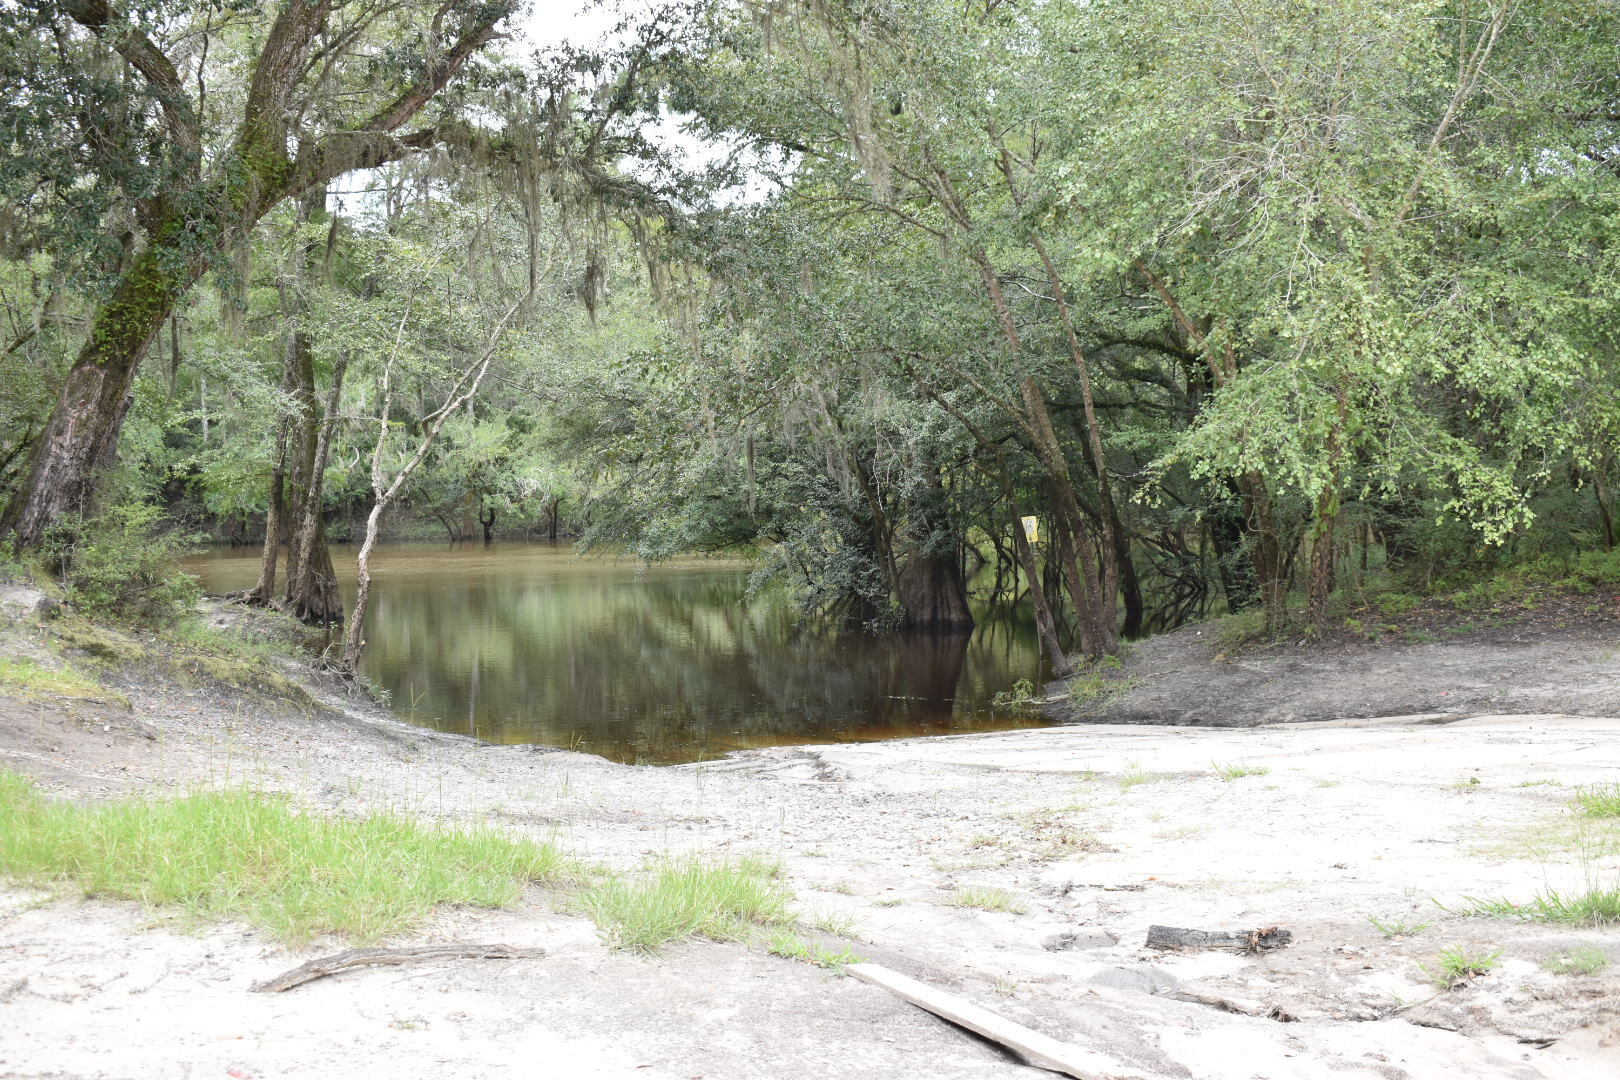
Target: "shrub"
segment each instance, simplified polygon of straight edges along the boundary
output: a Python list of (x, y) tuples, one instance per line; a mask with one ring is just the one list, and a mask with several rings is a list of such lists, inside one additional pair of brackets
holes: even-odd
[(177, 569), (178, 559), (196, 547), (193, 538), (160, 530), (158, 508), (142, 504), (125, 504), (112, 507), (98, 517), (65, 519), (50, 530), (45, 543), (46, 554), (61, 577), (68, 602), (85, 615), (156, 624), (168, 624), (194, 608), (201, 594), (197, 579)]

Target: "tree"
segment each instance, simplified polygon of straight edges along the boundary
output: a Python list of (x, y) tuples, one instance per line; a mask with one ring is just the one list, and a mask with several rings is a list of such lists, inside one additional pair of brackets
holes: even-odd
[[(46, 164), (78, 161), (108, 172), (133, 157), (146, 171), (119, 192), (130, 222), (129, 242), (89, 320), (89, 330), (43, 431), (35, 438), (29, 466), (0, 521), (0, 532), (27, 548), (38, 544), (53, 520), (91, 507), (95, 475), (114, 454), (136, 373), (147, 348), (175, 307), (203, 274), (239, 249), (263, 215), (280, 203), (355, 170), (370, 169), (446, 140), (454, 126), (448, 119), (410, 130), (405, 129), (495, 35), (495, 26), (513, 10), (510, 0), (450, 0), (442, 5), (283, 0), (269, 13), (203, 4), (123, 10), (106, 0), (29, 3), (6, 31), (5, 55), (22, 69), (21, 93), (6, 94), (7, 128), (26, 127)], [(112, 112), (87, 112), (104, 82), (109, 52), (140, 79), (137, 89)], [(224, 61), (208, 60), (208, 47), (226, 34), (238, 51), (229, 61), (249, 68), (245, 86), (208, 90)], [(82, 177), (47, 175), (61, 201), (71, 201)], [(49, 146), (54, 131), (64, 132), (71, 144)]]

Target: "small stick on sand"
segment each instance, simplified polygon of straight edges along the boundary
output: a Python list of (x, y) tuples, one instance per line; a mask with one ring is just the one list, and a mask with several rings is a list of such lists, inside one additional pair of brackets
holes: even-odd
[(474, 958), (495, 959), (537, 958), (546, 955), (542, 948), (517, 948), (501, 944), (485, 945), (446, 945), (397, 948), (355, 949), (311, 960), (274, 978), (254, 984), (250, 990), (260, 993), (283, 992), (307, 982), (357, 967), (375, 965), (396, 965), (429, 960)]

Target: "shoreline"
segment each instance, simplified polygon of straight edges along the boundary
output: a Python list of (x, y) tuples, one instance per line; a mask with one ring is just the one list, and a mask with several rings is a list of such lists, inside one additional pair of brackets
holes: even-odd
[[(1577, 836), (1566, 805), (1575, 787), (1620, 777), (1620, 719), (1494, 715), (1433, 725), (1420, 718), (1241, 728), (1085, 724), (894, 741), (743, 750), (718, 761), (665, 767), (622, 765), (576, 752), (505, 747), (412, 726), (282, 662), (276, 666), (311, 695), (307, 706), (205, 681), (107, 677), (130, 702), (0, 699), (0, 763), (36, 776), (56, 795), (79, 798), (235, 784), (284, 793), (313, 812), (349, 815), (387, 809), (445, 823), (480, 821), (559, 842), (584, 859), (624, 869), (664, 855), (761, 853), (781, 862), (799, 907), (829, 928), (828, 941), (1151, 1076), (1248, 1077), (1610, 1077), (1620, 1065), (1620, 930), (1465, 917), (1436, 905), (1620, 878), (1620, 837), (1611, 821)], [(995, 1049), (869, 985), (739, 945), (688, 942), (647, 960), (607, 950), (588, 920), (537, 889), (511, 910), (444, 910), (409, 942), (488, 941), (546, 948), (547, 958), (523, 964), (467, 961), (348, 973), (281, 995), (249, 995), (248, 985), (340, 944), (295, 953), (237, 925), (188, 926), (175, 913), (6, 888), (0, 891), (0, 985), (9, 1034), (0, 1046), (0, 1076), (331, 1075), (387, 1060), (394, 1077), (479, 1077), (550, 1061), (556, 1076), (772, 1078), (811, 1074), (1036, 1077)], [(1276, 953), (1158, 952), (1143, 945), (1150, 924), (1221, 930), (1283, 925), (1295, 941)], [(1499, 967), (1462, 988), (1437, 993), (1421, 969), (1454, 942), (1504, 950)], [(1612, 963), (1596, 975), (1553, 975), (1541, 963), (1578, 944), (1606, 950)], [(1388, 938), (1369, 920), (1428, 927)], [(966, 903), (1004, 893), (1003, 911)]]

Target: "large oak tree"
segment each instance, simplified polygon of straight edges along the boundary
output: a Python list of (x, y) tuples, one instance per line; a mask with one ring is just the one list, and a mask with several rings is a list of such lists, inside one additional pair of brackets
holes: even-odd
[(448, 112), (426, 122), (420, 114), (497, 34), (496, 25), (514, 10), (514, 0), (285, 0), (263, 5), (211, 1), (119, 7), (109, 0), (26, 0), (9, 11), (0, 54), (9, 88), (0, 101), (12, 161), (4, 178), (10, 193), (26, 191), (43, 217), (118, 235), (117, 252), (102, 258), (105, 282), (87, 333), (0, 526), (21, 547), (37, 546), (54, 520), (91, 509), (95, 476), (113, 455), (142, 357), (165, 320), (204, 273), (221, 265), (272, 207), (352, 171), (377, 167), (443, 141), (456, 122)]

